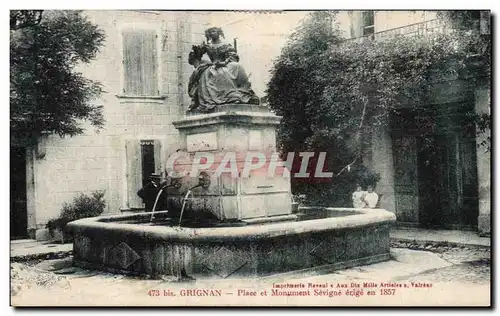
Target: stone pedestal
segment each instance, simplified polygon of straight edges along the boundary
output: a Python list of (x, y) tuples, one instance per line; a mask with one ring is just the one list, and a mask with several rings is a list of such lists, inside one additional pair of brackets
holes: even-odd
[[(220, 107), (210, 114), (188, 113), (185, 118), (173, 123), (180, 133), (182, 154), (186, 158), (177, 160), (176, 167), (188, 172), (193, 169), (197, 174), (185, 174), (180, 180), (180, 188), (168, 188), (169, 208), (176, 209), (182, 207), (183, 199), (187, 191), (198, 183), (199, 172), (206, 172), (210, 177), (210, 184), (206, 187), (194, 188), (187, 203), (186, 212), (210, 212), (221, 220), (270, 221), (279, 217), (285, 219), (293, 218), (290, 178), (281, 176), (284, 168), (277, 168), (276, 172), (267, 173), (270, 154), (276, 152), (276, 127), (282, 118), (269, 112), (266, 107), (251, 105), (231, 104)], [(256, 157), (266, 155), (266, 165), (259, 168), (259, 172), (251, 172), (248, 176), (241, 174), (244, 164), (257, 164)], [(201, 160), (205, 154), (215, 158), (212, 167), (207, 170), (194, 170), (192, 164)], [(221, 165), (236, 167), (237, 173), (225, 172), (217, 175), (217, 168)], [(224, 157), (231, 159), (224, 163)]]

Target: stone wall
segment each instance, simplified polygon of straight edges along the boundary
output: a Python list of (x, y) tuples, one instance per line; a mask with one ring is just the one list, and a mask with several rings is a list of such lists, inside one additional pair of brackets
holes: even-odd
[[(476, 142), (478, 147), (477, 150), (477, 164), (478, 176), (479, 198), (479, 208), (478, 227), (480, 235), (487, 235), (491, 234), (491, 152), (486, 152), (484, 148), (480, 146), (481, 142), (488, 136), (484, 134), (477, 137)], [(477, 113), (491, 113), (491, 90), (487, 87), (483, 87), (476, 90), (475, 106)]]
[(380, 179), (375, 189), (380, 197), (380, 208), (396, 213), (394, 178), (394, 169), (392, 151), (392, 140), (387, 126), (386, 128), (382, 128), (373, 135), (372, 140), (372, 145), (370, 158), (371, 158), (369, 163), (376, 172), (380, 174)]

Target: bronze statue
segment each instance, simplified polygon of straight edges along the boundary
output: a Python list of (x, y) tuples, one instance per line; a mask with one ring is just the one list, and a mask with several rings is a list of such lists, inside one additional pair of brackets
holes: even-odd
[[(200, 112), (211, 112), (217, 105), (232, 104), (259, 104), (259, 99), (252, 90), (247, 74), (239, 62), (239, 57), (233, 47), (229, 44), (222, 41), (220, 37), (225, 38), (221, 28), (213, 27), (205, 31), (207, 42), (199, 46), (193, 46), (192, 50), (189, 55), (189, 62), (195, 69), (189, 80), (189, 94), (192, 100), (190, 110), (196, 110)], [(206, 53), (210, 60), (204, 60), (203, 57)]]

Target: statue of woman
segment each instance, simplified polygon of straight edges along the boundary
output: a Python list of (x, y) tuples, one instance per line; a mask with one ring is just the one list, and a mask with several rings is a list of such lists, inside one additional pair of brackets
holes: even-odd
[[(193, 50), (189, 55), (189, 62), (195, 69), (189, 80), (189, 94), (192, 99), (190, 110), (196, 110), (202, 112), (209, 112), (219, 105), (239, 103), (237, 104), (259, 104), (259, 99), (253, 91), (247, 75), (243, 68), (239, 63), (239, 57), (233, 47), (229, 44), (225, 43), (220, 39), (225, 37), (221, 28), (211, 27), (204, 32), (207, 40), (207, 44), (204, 43), (200, 46), (193, 46)], [(210, 61), (202, 59), (205, 54), (209, 57)]]

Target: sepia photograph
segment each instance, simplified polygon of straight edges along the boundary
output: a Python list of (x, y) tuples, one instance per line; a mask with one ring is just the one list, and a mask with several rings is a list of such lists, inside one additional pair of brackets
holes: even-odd
[(89, 10), (10, 10), (10, 137), (10, 307), (200, 307), (492, 307), (491, 247), (492, 65), (492, 11), (482, 10)]

